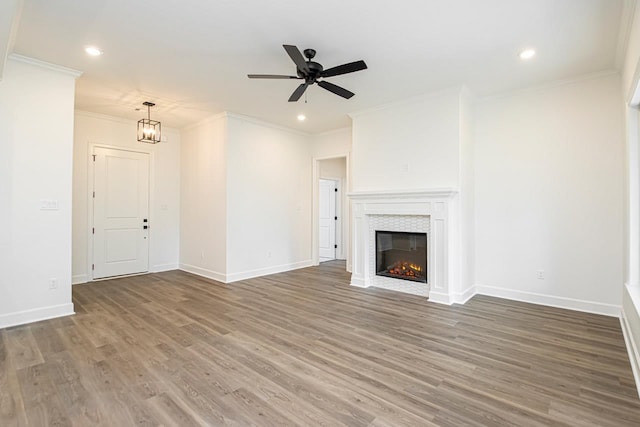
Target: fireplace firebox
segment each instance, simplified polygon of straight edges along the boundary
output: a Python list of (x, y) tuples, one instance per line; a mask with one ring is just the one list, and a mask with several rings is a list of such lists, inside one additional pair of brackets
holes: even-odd
[(382, 231), (376, 230), (376, 274), (381, 276), (426, 283), (427, 281), (427, 233), (402, 232)]

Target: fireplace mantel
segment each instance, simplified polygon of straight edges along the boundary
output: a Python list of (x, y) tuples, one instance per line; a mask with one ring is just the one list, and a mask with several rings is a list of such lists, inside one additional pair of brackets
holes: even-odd
[(405, 199), (409, 200), (418, 199), (449, 198), (454, 197), (458, 194), (458, 190), (453, 188), (438, 188), (434, 189), (399, 190), (397, 191), (392, 190), (378, 191), (369, 191), (353, 192), (346, 195), (353, 201), (363, 201), (380, 199), (387, 200), (398, 200)]
[(459, 215), (458, 190), (453, 188), (435, 188), (429, 189), (395, 190), (351, 192), (348, 196), (352, 203), (352, 274), (351, 285), (365, 288), (373, 285), (370, 262), (370, 245), (374, 245), (369, 236), (370, 220), (375, 215), (424, 216), (429, 222), (429, 241), (428, 268), (429, 297), (430, 301), (447, 304), (460, 302), (463, 296), (458, 294), (459, 270), (460, 263), (459, 248)]

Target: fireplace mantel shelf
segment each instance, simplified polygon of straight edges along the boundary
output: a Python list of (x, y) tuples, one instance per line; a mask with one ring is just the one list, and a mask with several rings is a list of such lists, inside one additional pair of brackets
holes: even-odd
[(351, 192), (346, 195), (353, 200), (363, 200), (361, 201), (380, 199), (405, 199), (428, 198), (432, 198), (436, 197), (441, 198), (449, 198), (454, 196), (460, 191), (455, 188), (434, 188), (432, 189), (398, 190), (370, 191)]

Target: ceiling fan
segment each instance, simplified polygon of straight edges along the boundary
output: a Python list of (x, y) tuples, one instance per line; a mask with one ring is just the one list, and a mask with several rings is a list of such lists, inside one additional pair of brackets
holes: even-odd
[(276, 75), (262, 74), (248, 74), (248, 78), (279, 79), (299, 79), (304, 81), (292, 94), (288, 101), (295, 102), (299, 100), (309, 86), (316, 83), (321, 87), (335, 94), (347, 99), (351, 98), (355, 94), (341, 87), (324, 80), (317, 80), (320, 78), (326, 78), (367, 69), (367, 65), (362, 60), (349, 63), (330, 68), (325, 70), (322, 65), (311, 60), (317, 55), (315, 49), (304, 49), (304, 55), (307, 59), (306, 62), (298, 47), (291, 45), (282, 45), (297, 67), (297, 76)]

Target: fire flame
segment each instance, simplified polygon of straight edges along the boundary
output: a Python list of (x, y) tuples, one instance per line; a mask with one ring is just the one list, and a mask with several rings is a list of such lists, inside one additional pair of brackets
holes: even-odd
[(422, 277), (423, 275), (421, 274), (423, 269), (422, 267), (413, 263), (406, 262), (402, 261), (395, 262), (389, 269), (388, 267), (388, 272), (392, 274), (411, 277)]

